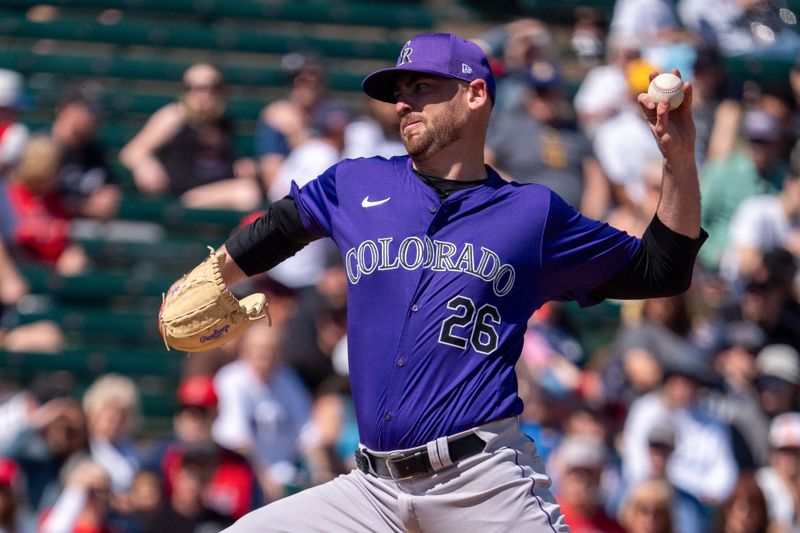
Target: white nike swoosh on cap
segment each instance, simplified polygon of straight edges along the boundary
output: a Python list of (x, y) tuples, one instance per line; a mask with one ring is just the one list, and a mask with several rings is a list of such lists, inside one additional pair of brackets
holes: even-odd
[(371, 201), (369, 200), (369, 196), (366, 196), (362, 201), (361, 205), (363, 206), (361, 207), (367, 208), (377, 206), (385, 203), (389, 201), (391, 197), (388, 197), (384, 199), (376, 201)]

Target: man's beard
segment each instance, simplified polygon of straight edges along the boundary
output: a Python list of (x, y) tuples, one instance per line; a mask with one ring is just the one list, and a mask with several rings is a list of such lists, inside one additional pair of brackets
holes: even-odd
[[(425, 121), (421, 114), (411, 113), (402, 118), (400, 127), (402, 141), (409, 155), (416, 160), (424, 160), (451, 145), (461, 138), (466, 122), (467, 115), (457, 102), (451, 102), (444, 111), (429, 121)], [(424, 126), (424, 130), (407, 136), (404, 131), (405, 124), (418, 119)]]

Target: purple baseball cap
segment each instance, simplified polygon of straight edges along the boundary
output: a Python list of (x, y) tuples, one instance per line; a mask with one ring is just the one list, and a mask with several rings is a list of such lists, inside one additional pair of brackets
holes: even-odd
[(470, 82), (477, 79), (485, 79), (491, 100), (495, 100), (495, 81), (487, 58), (482, 49), (474, 43), (450, 33), (428, 33), (415, 36), (404, 45), (400, 53), (395, 67), (377, 70), (366, 77), (362, 83), (362, 89), (369, 97), (395, 104), (395, 83), (397, 78), (405, 72), (415, 72), (431, 74), (442, 77), (458, 79)]

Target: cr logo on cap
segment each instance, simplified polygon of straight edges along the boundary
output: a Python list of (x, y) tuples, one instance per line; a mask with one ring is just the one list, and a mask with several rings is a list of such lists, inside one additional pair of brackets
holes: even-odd
[(401, 52), (397, 62), (397, 66), (403, 65), (403, 64), (412, 62), (411, 57), (410, 57), (413, 50), (411, 47), (411, 41), (408, 41), (404, 46)]

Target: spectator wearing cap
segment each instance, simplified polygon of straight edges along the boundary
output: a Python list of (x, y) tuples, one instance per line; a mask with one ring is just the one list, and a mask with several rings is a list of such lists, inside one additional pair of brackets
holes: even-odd
[(657, 389), (632, 402), (622, 435), (623, 472), (626, 483), (635, 484), (652, 475), (652, 464), (649, 456), (648, 437), (655, 425), (668, 421), (675, 431), (675, 449), (667, 465), (667, 476), (672, 484), (705, 502), (720, 502), (726, 499), (735, 482), (738, 470), (731, 446), (731, 433), (729, 427), (709, 412), (700, 402), (699, 393), (701, 388), (715, 383), (717, 377), (705, 362), (694, 354), (677, 352), (664, 362), (664, 377), (662, 385)]
[(178, 407), (173, 419), (174, 435), (159, 443), (143, 461), (143, 467), (162, 472), (166, 499), (171, 500), (176, 483), (181, 483), (185, 463), (195, 457), (202, 459), (201, 464), (210, 469), (202, 496), (203, 507), (225, 518), (227, 525), (261, 504), (261, 494), (256, 477), (246, 458), (239, 454), (215, 443), (212, 436), (212, 428), (218, 413), (218, 398), (212, 377), (207, 375), (195, 375), (185, 378), (179, 385), (176, 396)]
[(600, 489), (600, 481), (607, 454), (605, 445), (602, 441), (586, 436), (566, 437), (554, 453), (553, 463), (559, 480), (557, 498), (563, 514), (573, 533), (592, 533), (599, 531), (610, 533), (622, 533), (623, 529), (616, 521), (604, 512)]
[(63, 196), (72, 215), (104, 220), (111, 219), (116, 213), (119, 202), (119, 188), (112, 183), (105, 155), (105, 149), (96, 139), (97, 130), (104, 116), (103, 95), (99, 86), (90, 82), (68, 88), (56, 107), (54, 120), (50, 130), (51, 137), (61, 146), (61, 157), (58, 172), (59, 190)]
[(524, 183), (538, 183), (549, 187), (570, 204), (587, 216), (597, 218), (603, 215), (610, 200), (609, 184), (594, 155), (590, 141), (568, 119), (568, 104), (564, 96), (562, 79), (556, 64), (545, 60), (532, 62), (527, 74), (527, 88), (524, 113), (516, 112), (498, 113), (493, 117), (487, 134), (486, 157), (488, 164), (493, 165), (508, 179)]
[(771, 423), (769, 431), (770, 456), (768, 465), (759, 469), (756, 474), (756, 479), (766, 499), (770, 520), (782, 528), (781, 531), (793, 531), (800, 528), (800, 475), (800, 412), (788, 412), (777, 416)]
[(249, 158), (237, 158), (234, 143), (234, 123), (226, 114), (226, 91), (221, 72), (215, 67), (206, 63), (198, 63), (188, 67), (183, 76), (185, 91), (177, 101), (166, 105), (154, 113), (140, 131), (120, 152), (120, 161), (132, 172), (138, 191), (151, 196), (180, 195), (183, 205), (198, 208), (223, 208), (247, 211), (255, 209), (261, 202), (262, 197), (257, 183), (255, 163)]
[(719, 338), (714, 346), (710, 347), (710, 351), (713, 355), (712, 363), (722, 380), (721, 387), (711, 391), (703, 398), (704, 404), (719, 418), (730, 425), (734, 435), (734, 451), (740, 468), (749, 470), (764, 465), (767, 459), (768, 447), (766, 438), (769, 421), (761, 407), (754, 381), (757, 375), (756, 362), (756, 355), (764, 343), (764, 333), (757, 325), (748, 322), (736, 321), (719, 326)]
[(790, 157), (791, 171), (787, 173), (783, 179), (780, 191), (777, 195), (769, 194), (752, 196), (742, 201), (733, 214), (730, 225), (728, 243), (721, 261), (721, 274), (731, 283), (743, 278), (751, 277), (760, 264), (764, 253), (777, 248), (784, 248), (791, 252), (795, 258), (800, 258), (800, 142), (793, 149)]
[(783, 344), (773, 344), (764, 347), (758, 354), (756, 361), (757, 374), (756, 381), (761, 407), (769, 417), (773, 418), (783, 413), (795, 410), (798, 388), (800, 384), (800, 354), (791, 346)]
[(272, 501), (285, 495), (288, 487), (298, 484), (297, 464), (301, 458), (301, 434), (310, 420), (311, 397), (295, 372), (283, 364), (279, 350), (279, 331), (262, 322), (253, 325), (244, 334), (239, 345), (238, 359), (220, 369), (213, 380), (219, 395), (219, 415), (214, 423), (212, 434), (217, 442), (250, 458), (252, 465), (260, 474), (268, 499)]
[(743, 280), (743, 293), (739, 301), (730, 302), (739, 309), (731, 309), (738, 312), (742, 319), (758, 325), (765, 332), (765, 344), (789, 344), (800, 351), (800, 304), (794, 287), (798, 269), (797, 262), (793, 255), (783, 248), (776, 248), (763, 254), (760, 265), (751, 277)]
[(717, 271), (729, 238), (731, 220), (736, 210), (743, 200), (752, 196), (767, 194), (775, 195), (780, 191), (784, 178), (789, 172), (788, 164), (782, 159), (781, 152), (783, 148), (782, 125), (774, 116), (759, 108), (753, 108), (746, 112), (743, 119), (742, 132), (746, 142), (743, 149), (737, 150), (724, 159), (708, 162), (701, 171), (701, 192), (704, 200), (702, 207), (702, 225), (709, 231), (710, 237), (701, 250), (698, 257), (704, 266), (713, 271)]
[[(633, 519), (644, 520), (645, 516), (633, 516), (642, 487), (661, 484), (669, 489), (670, 496), (666, 502), (668, 515), (666, 520), (662, 519), (658, 522), (668, 522), (674, 526), (674, 531), (684, 533), (705, 533), (711, 524), (711, 512), (694, 496), (674, 485), (668, 478), (667, 467), (675, 448), (676, 440), (675, 429), (669, 420), (660, 420), (655, 423), (647, 435), (647, 452), (650, 468), (650, 474), (645, 480), (633, 485), (623, 484), (617, 494), (609, 499), (608, 513), (619, 515), (622, 522), (628, 522)], [(631, 526), (626, 523), (626, 528)]]

